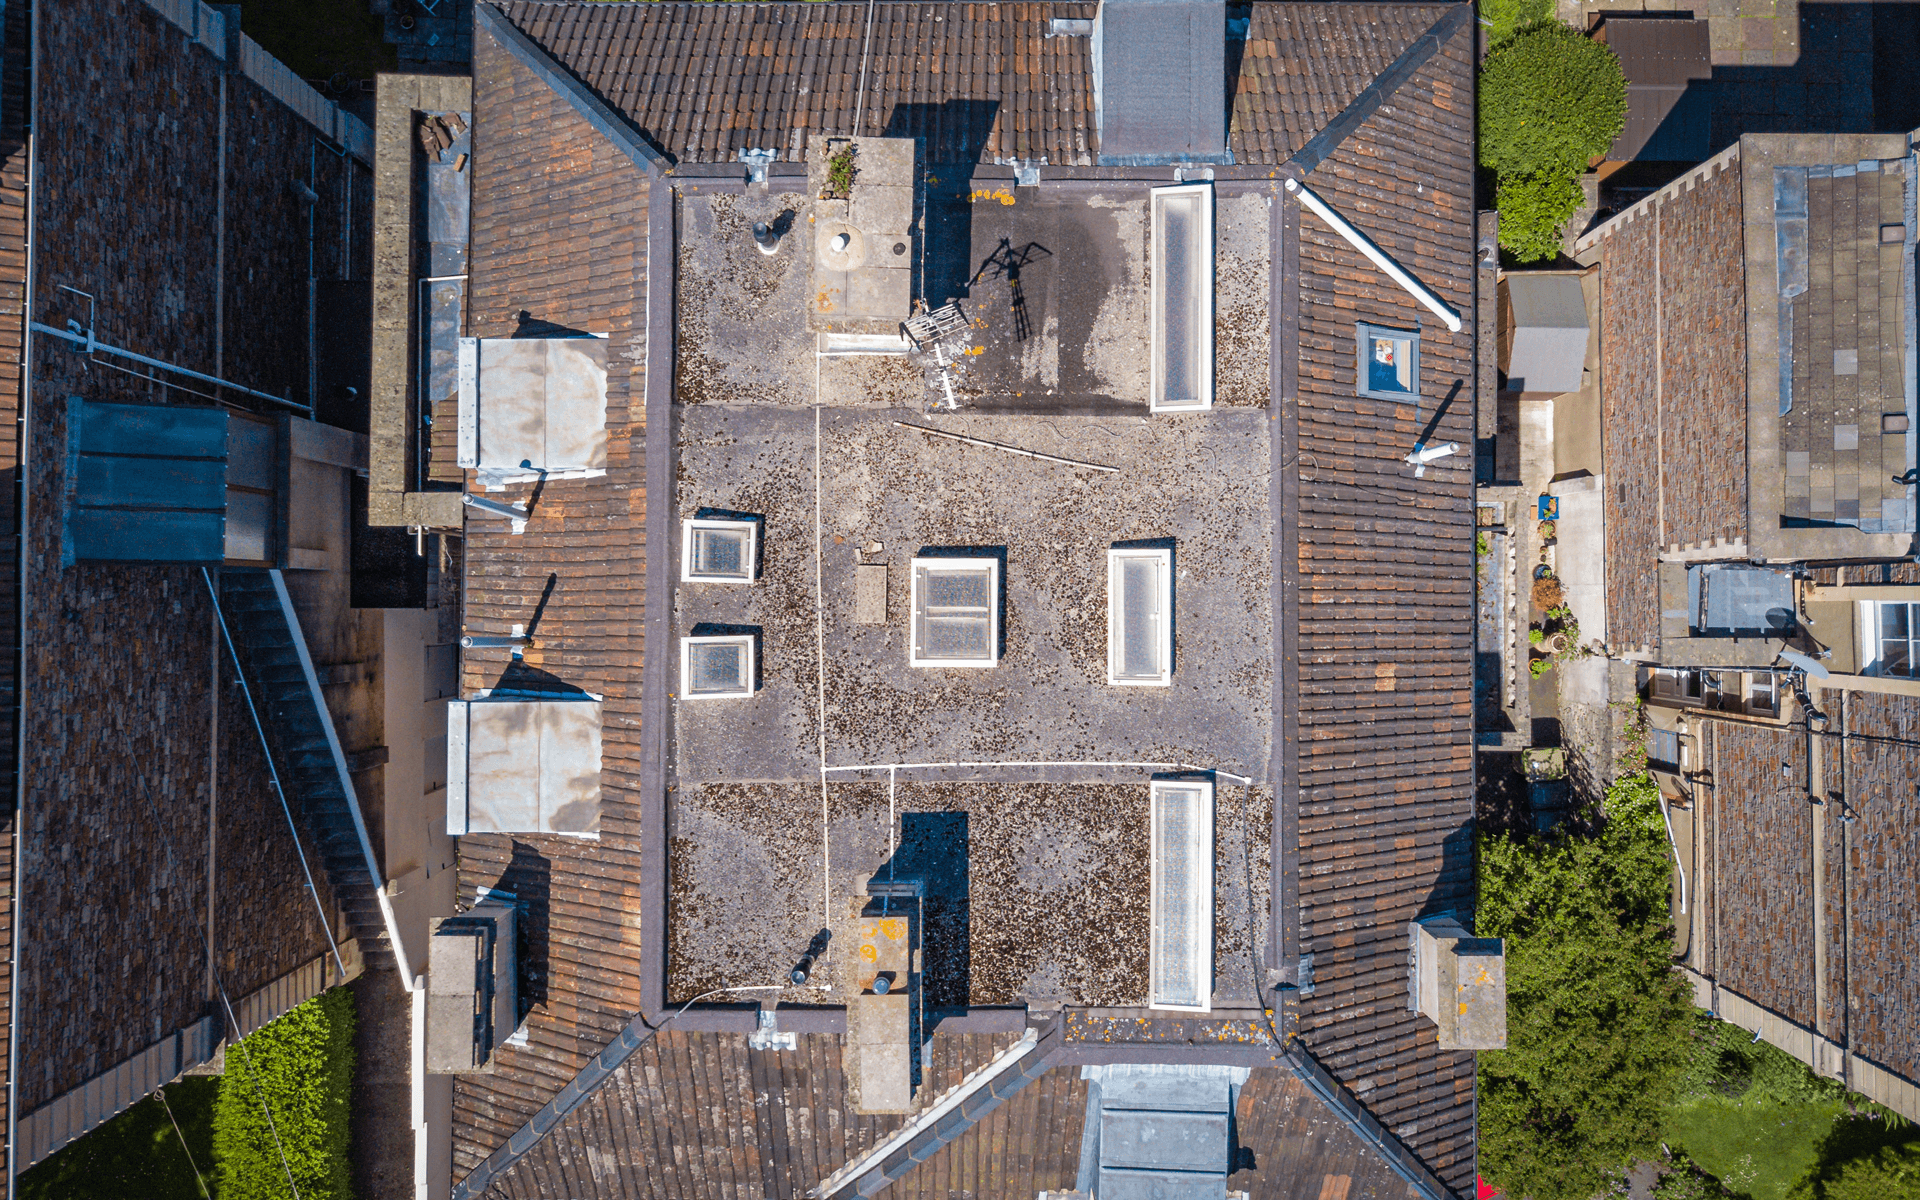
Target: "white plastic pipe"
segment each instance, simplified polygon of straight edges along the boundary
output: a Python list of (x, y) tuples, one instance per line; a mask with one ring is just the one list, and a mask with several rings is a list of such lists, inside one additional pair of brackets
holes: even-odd
[(510, 505), (465, 493), (461, 496), (464, 505), (494, 516), (506, 518), (512, 522), (512, 532), (517, 535), (523, 533), (531, 513), (526, 507), (519, 505)]
[(1364, 234), (1339, 215), (1311, 190), (1296, 180), (1286, 180), (1286, 190), (1297, 195), (1304, 204), (1318, 215), (1355, 248), (1372, 261), (1413, 297), (1438, 316), (1453, 333), (1461, 330), (1462, 322), (1457, 313), (1388, 256)]

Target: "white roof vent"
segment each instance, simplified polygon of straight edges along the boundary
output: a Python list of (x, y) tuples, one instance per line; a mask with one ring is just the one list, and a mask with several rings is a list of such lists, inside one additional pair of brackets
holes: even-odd
[(682, 561), (682, 582), (752, 584), (757, 571), (758, 521), (709, 518), (688, 518), (683, 523)]
[(998, 662), (1000, 570), (998, 558), (915, 558), (912, 563), (912, 595), (910, 663), (915, 667), (994, 667)]
[(600, 338), (587, 336), (566, 338), (460, 339), (457, 457), (459, 466), (475, 468), (482, 482), (490, 488), (541, 478), (573, 478), (603, 475), (607, 464), (607, 342)]
[(1108, 615), (1109, 631), (1108, 684), (1123, 686), (1170, 686), (1172, 662), (1172, 551), (1168, 549), (1115, 549), (1109, 551), (1108, 567), (1109, 575)]
[(745, 698), (754, 694), (756, 674), (756, 648), (754, 635), (693, 636), (681, 638), (681, 697), (687, 699)]
[(448, 707), (447, 833), (551, 833), (598, 837), (601, 811), (601, 703), (583, 693), (571, 698), (533, 699), (478, 696), (471, 700), (450, 700)]
[(1155, 779), (1151, 784), (1151, 920), (1149, 1004), (1153, 1007), (1204, 1012), (1210, 1010), (1212, 996), (1214, 888), (1213, 783), (1204, 779)]
[(1209, 410), (1213, 400), (1213, 301), (1214, 279), (1213, 189), (1205, 183), (1151, 189), (1151, 408), (1155, 411)]

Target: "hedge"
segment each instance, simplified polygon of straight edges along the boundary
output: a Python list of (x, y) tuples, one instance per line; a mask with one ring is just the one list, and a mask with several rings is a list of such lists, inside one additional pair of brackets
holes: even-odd
[(1499, 244), (1522, 263), (1557, 257), (1562, 248), (1562, 236), (1567, 222), (1584, 204), (1584, 193), (1577, 174), (1549, 173), (1500, 179), (1496, 189), (1496, 205), (1499, 215)]
[(1668, 1108), (1692, 1054), (1694, 1020), (1687, 986), (1671, 969), (1670, 856), (1655, 786), (1644, 772), (1621, 777), (1609, 790), (1598, 833), (1482, 838), (1476, 930), (1480, 936), (1506, 938), (1508, 1047), (1479, 1054), (1479, 1164), (1486, 1182), (1511, 1194), (1539, 1200), (1588, 1200), (1617, 1178), (1634, 1156), (1653, 1158)]
[[(355, 1060), (353, 1035), (357, 1019), (351, 991), (338, 986), (302, 1004), (229, 1048), (213, 1117), (213, 1153), (218, 1197), (230, 1200), (287, 1196), (289, 1168), (303, 1200), (350, 1200), (352, 1194), (349, 1149), (349, 1103)], [(262, 1105), (263, 1098), (272, 1118), (271, 1130)]]
[(1481, 0), (1480, 14), (1486, 24), (1489, 47), (1497, 49), (1502, 46), (1520, 30), (1541, 22), (1552, 19), (1554, 8), (1553, 0)]
[(164, 1085), (164, 1100), (152, 1094), (23, 1172), (16, 1181), (16, 1195), (23, 1200), (203, 1200), (202, 1185), (212, 1188), (213, 1179), (196, 1180), (195, 1173), (212, 1171), (211, 1138), (212, 1113), (219, 1080), (212, 1076), (188, 1076)]
[(1611, 50), (1574, 29), (1554, 20), (1524, 27), (1488, 56), (1479, 81), (1480, 162), (1503, 180), (1533, 175), (1579, 175), (1592, 157), (1606, 151), (1624, 127), (1627, 89), (1619, 62)]

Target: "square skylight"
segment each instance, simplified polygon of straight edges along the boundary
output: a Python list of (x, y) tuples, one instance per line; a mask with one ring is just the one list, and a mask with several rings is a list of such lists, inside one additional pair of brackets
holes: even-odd
[(999, 563), (996, 558), (915, 558), (912, 564), (912, 587), (910, 663), (915, 667), (992, 667), (998, 664)]
[(1213, 404), (1213, 304), (1214, 276), (1213, 191), (1208, 183), (1151, 189), (1151, 378), (1150, 407), (1155, 411), (1205, 410)]
[(1385, 399), (1411, 398), (1419, 396), (1420, 338), (1419, 332), (1380, 327), (1362, 323), (1356, 323), (1356, 391), (1362, 396)]
[(1212, 998), (1214, 882), (1213, 783), (1204, 779), (1156, 779), (1151, 782), (1151, 882), (1150, 1007), (1209, 1012)]
[(682, 582), (753, 583), (757, 565), (758, 521), (690, 517), (683, 524)]
[(754, 636), (750, 635), (694, 636), (681, 638), (681, 697), (689, 699), (750, 697), (754, 692), (756, 650)]
[(1117, 686), (1167, 686), (1171, 684), (1172, 640), (1171, 549), (1110, 549), (1109, 554), (1108, 622), (1109, 628), (1108, 683)]

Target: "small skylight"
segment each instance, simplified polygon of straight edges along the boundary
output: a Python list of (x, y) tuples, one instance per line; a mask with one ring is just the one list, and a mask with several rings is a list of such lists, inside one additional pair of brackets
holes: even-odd
[(1108, 607), (1109, 631), (1108, 683), (1117, 686), (1169, 686), (1172, 666), (1172, 640), (1171, 549), (1110, 549), (1109, 554), (1109, 584)]
[(1210, 780), (1158, 779), (1151, 782), (1151, 887), (1150, 1006), (1202, 1012), (1211, 1010), (1213, 963), (1213, 785)]
[(1213, 299), (1214, 277), (1213, 190), (1208, 183), (1151, 189), (1151, 407), (1155, 412), (1210, 409), (1213, 398)]
[(997, 558), (917, 558), (913, 559), (910, 664), (915, 667), (994, 667), (998, 660), (999, 564)]
[(694, 636), (682, 637), (681, 696), (688, 699), (741, 698), (753, 695), (755, 674), (755, 639), (750, 635)]
[(757, 564), (758, 522), (749, 520), (689, 518), (683, 524), (682, 582), (753, 583)]
[(1420, 335), (1416, 332), (1356, 323), (1357, 360), (1356, 389), (1361, 396), (1393, 400), (1418, 396)]

